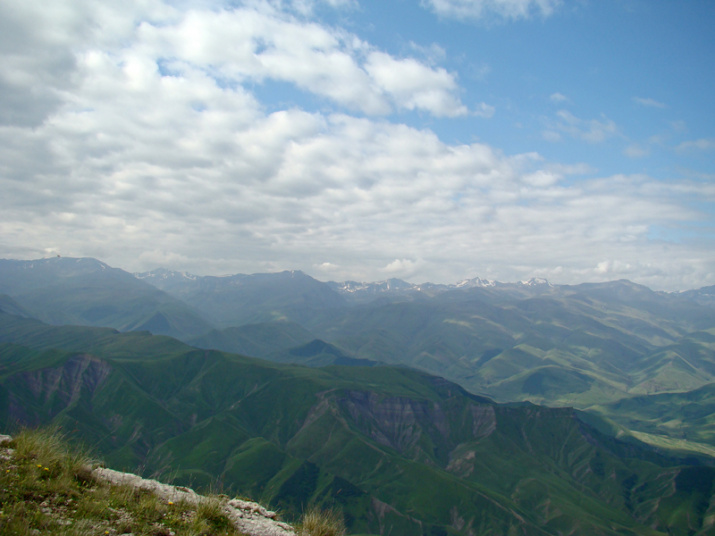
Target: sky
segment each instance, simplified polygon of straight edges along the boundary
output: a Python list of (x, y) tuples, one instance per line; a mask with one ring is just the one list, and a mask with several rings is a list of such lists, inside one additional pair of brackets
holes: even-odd
[(204, 275), (301, 270), (322, 281), (376, 281), (394, 277), (413, 282), (453, 283), (473, 276), (508, 282), (540, 277), (558, 285), (626, 279), (660, 290), (679, 290), (715, 285), (715, 2), (702, 0), (152, 0), (3, 0), (0, 4), (0, 258), (92, 257), (132, 272), (162, 267)]

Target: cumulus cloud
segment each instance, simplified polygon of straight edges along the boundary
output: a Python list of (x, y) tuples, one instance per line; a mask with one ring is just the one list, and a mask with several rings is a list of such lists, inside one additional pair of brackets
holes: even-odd
[[(202, 274), (252, 272), (296, 268), (334, 279), (377, 280), (389, 274), (414, 280), (455, 281), (472, 274), (503, 280), (521, 280), (537, 273), (558, 275), (562, 282), (611, 276), (598, 268), (592, 253), (636, 267), (659, 261), (669, 276), (651, 276), (657, 286), (674, 286), (706, 277), (715, 250), (651, 238), (652, 225), (674, 230), (702, 217), (691, 200), (715, 200), (714, 187), (702, 182), (664, 184), (646, 176), (594, 177), (588, 166), (547, 163), (539, 154), (507, 155), (485, 143), (447, 144), (432, 131), (357, 113), (420, 110), (447, 116), (465, 114), (454, 75), (409, 58), (396, 58), (344, 32), (299, 20), (266, 2), (255, 9), (182, 11), (159, 2), (128, 2), (115, 12), (110, 4), (57, 2), (54, 24), (40, 17), (30, 29), (33, 13), (15, 18), (37, 50), (31, 53), (18, 46), (2, 53), (19, 58), (2, 72), (19, 89), (13, 97), (30, 110), (39, 97), (29, 90), (42, 85), (51, 97), (32, 117), (8, 118), (0, 126), (0, 255), (27, 259), (56, 252), (66, 256), (93, 256), (128, 270), (142, 270), (164, 264)], [(292, 105), (270, 110), (260, 99), (260, 83), (269, 79), (286, 81), (343, 106), (336, 110), (311, 110)], [(565, 113), (552, 127), (554, 132), (595, 141), (618, 130), (609, 119), (587, 121)], [(26, 56), (44, 62), (36, 71), (19, 61)], [(52, 63), (52, 54), (69, 59), (59, 66)]]
[(6, 2), (0, 13), (4, 68), (0, 77), (3, 92), (5, 121), (23, 124), (38, 124), (60, 104), (62, 95), (77, 78), (70, 75), (77, 67), (78, 57), (102, 54), (110, 61), (129, 61), (126, 74), (137, 77), (159, 67), (165, 73), (181, 75), (188, 70), (198, 70), (228, 86), (272, 80), (289, 83), (352, 110), (380, 115), (401, 109), (417, 109), (438, 115), (456, 116), (467, 112), (458, 97), (459, 88), (455, 76), (443, 69), (424, 64), (413, 58), (396, 58), (376, 49), (350, 33), (295, 17), (267, 2), (257, 2), (233, 8), (218, 7), (180, 11), (158, 1), (122, 3), (121, 9), (100, 3), (75, 3), (59, 0), (49, 8), (34, 8), (28, 3)]
[[(176, 267), (202, 273), (300, 268), (332, 278), (381, 279), (387, 274), (405, 278), (454, 281), (474, 270), (485, 270), (485, 259), (498, 260), (500, 278), (519, 279), (557, 259), (568, 275), (583, 267), (580, 255), (595, 247), (616, 257), (657, 256), (663, 249), (647, 245), (647, 229), (654, 216), (665, 225), (696, 216), (673, 201), (675, 195), (714, 195), (694, 187), (690, 192), (675, 192), (644, 177), (616, 177), (581, 181), (569, 187), (567, 177), (584, 169), (548, 168), (537, 155), (507, 157), (483, 144), (447, 145), (429, 131), (342, 115), (324, 116), (292, 110), (257, 116), (251, 101), (235, 91), (213, 87), (214, 98), (231, 100), (239, 108), (227, 117), (212, 115), (212, 108), (198, 112), (170, 97), (176, 93), (160, 85), (151, 89), (159, 92), (142, 112), (163, 99), (179, 117), (170, 136), (163, 136), (164, 119), (153, 125), (140, 115), (121, 123), (106, 110), (97, 110), (96, 122), (75, 132), (77, 114), (61, 114), (34, 134), (48, 170), (2, 183), (12, 199), (26, 203), (3, 202), (3, 251), (17, 253), (28, 244), (63, 243), (65, 254), (94, 255), (129, 269), (149, 267), (168, 259), (180, 265)], [(124, 104), (137, 107), (150, 93), (141, 91)], [(11, 134), (4, 131), (3, 144)], [(49, 144), (62, 138), (62, 145)]]
[(368, 55), (365, 68), (373, 81), (386, 95), (390, 95), (394, 100), (397, 106), (410, 110), (419, 109), (428, 110), (439, 116), (455, 116), (467, 114), (467, 110), (455, 95), (457, 88), (455, 77), (443, 69), (433, 69), (413, 59), (397, 59), (383, 52), (375, 51)]
[(376, 49), (351, 34), (341, 30), (324, 27), (312, 22), (299, 20), (264, 5), (262, 9), (238, 8), (231, 10), (187, 12), (175, 25), (145, 24), (141, 26), (139, 47), (147, 47), (150, 54), (160, 57), (171, 58), (180, 70), (182, 62), (202, 68), (215, 77), (228, 83), (257, 82), (274, 80), (291, 83), (306, 91), (325, 97), (342, 106), (369, 114), (387, 114), (396, 109), (419, 109), (440, 116), (458, 115), (466, 112), (457, 95), (459, 88), (455, 77), (442, 68), (433, 68), (413, 58), (396, 58)]
[(441, 16), (456, 18), (467, 18), (478, 19), (489, 16), (495, 16), (505, 19), (515, 19), (528, 18), (535, 15), (550, 16), (561, 4), (562, 0), (423, 0), (423, 4), (427, 6), (436, 13)]
[(416, 265), (416, 262), (408, 259), (395, 259), (386, 266), (385, 265), (384, 271), (391, 276), (395, 276), (408, 277), (414, 273)]

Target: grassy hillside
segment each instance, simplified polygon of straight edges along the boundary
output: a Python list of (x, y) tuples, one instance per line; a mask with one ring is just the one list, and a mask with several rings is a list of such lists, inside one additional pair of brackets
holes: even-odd
[[(109, 333), (88, 352), (32, 349), (7, 343), (0, 354), (0, 426), (53, 422), (93, 445), (112, 466), (175, 478), (176, 482), (246, 494), (295, 516), (310, 504), (342, 509), (351, 532), (375, 534), (560, 534), (707, 534), (715, 518), (711, 503), (715, 471), (708, 467), (689, 468), (633, 443), (622, 443), (592, 428), (570, 409), (550, 409), (527, 405), (494, 405), (490, 400), (470, 395), (450, 382), (404, 368), (331, 367), (323, 369), (283, 366), (215, 351), (181, 349), (168, 339), (148, 335), (132, 341), (127, 334)], [(137, 355), (132, 355), (133, 342), (139, 342)], [(167, 352), (161, 352), (161, 341), (167, 342)]]
[(310, 332), (297, 323), (284, 321), (257, 323), (211, 331), (198, 337), (193, 338), (187, 341), (195, 347), (218, 350), (263, 358), (271, 354), (307, 343), (315, 338)]
[(185, 487), (177, 487), (102, 468), (77, 445), (68, 443), (57, 429), (23, 429), (13, 438), (0, 435), (0, 533), (15, 536), (28, 536), (36, 534), (76, 535), (97, 534), (113, 535), (132, 534), (139, 536), (181, 535), (202, 536), (249, 536), (254, 535), (343, 536), (345, 532), (343, 516), (337, 511), (312, 508), (304, 512), (298, 525), (293, 527), (277, 521), (275, 512), (269, 512), (259, 505), (239, 499), (229, 500), (228, 495), (200, 495)]
[(56, 431), (44, 430), (40, 431), (24, 430), (10, 441), (0, 445), (3, 454), (0, 458), (0, 534), (22, 536), (36, 534), (76, 535), (85, 534), (133, 534), (139, 536), (154, 536), (159, 534), (190, 535), (242, 536), (223, 511), (221, 499), (217, 497), (209, 498), (201, 504), (179, 503), (168, 501), (149, 492), (124, 486), (114, 486), (97, 479), (91, 471), (92, 459), (77, 448), (66, 443)]
[(630, 429), (656, 436), (662, 436), (675, 440), (685, 440), (709, 445), (715, 448), (715, 384), (709, 384), (699, 389), (682, 393), (667, 393), (634, 397), (607, 404), (592, 406), (589, 410), (608, 417)]
[(189, 277), (175, 272), (159, 271), (136, 275), (142, 280), (152, 284), (194, 308), (215, 325), (221, 328), (281, 320), (302, 323), (307, 319), (317, 316), (321, 317), (333, 310), (343, 308), (346, 304), (344, 299), (327, 285), (299, 271), (247, 275), (243, 274), (221, 277)]
[[(119, 269), (112, 268), (94, 259), (75, 259), (53, 258), (34, 261), (0, 260), (0, 292), (8, 295), (28, 313), (44, 322), (56, 325), (66, 324), (111, 327), (124, 331), (139, 330), (148, 330), (154, 333), (186, 338), (210, 331), (212, 326), (183, 302)], [(16, 311), (9, 310), (0, 301), (0, 307), (15, 315)]]
[(715, 381), (715, 347), (712, 343), (715, 311), (678, 296), (660, 294), (627, 282), (616, 283), (555, 288), (535, 296), (527, 296), (481, 288), (443, 293), (428, 301), (372, 304), (355, 307), (309, 328), (321, 338), (334, 344), (353, 356), (412, 366), (447, 377), (474, 392), (484, 393), (502, 401), (527, 400), (537, 403), (583, 407), (639, 394), (691, 390)]

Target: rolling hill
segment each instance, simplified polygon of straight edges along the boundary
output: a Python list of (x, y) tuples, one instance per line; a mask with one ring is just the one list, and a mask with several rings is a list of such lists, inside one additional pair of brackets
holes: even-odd
[(638, 442), (622, 442), (600, 432), (572, 409), (494, 403), (489, 399), (472, 395), (447, 380), (402, 367), (330, 367), (318, 369), (282, 365), (221, 352), (195, 349), (170, 338), (96, 328), (56, 327), (4, 313), (0, 317), (0, 426), (8, 430), (19, 424), (55, 423), (95, 447), (112, 466), (172, 477), (177, 483), (221, 487), (244, 493), (295, 515), (308, 503), (341, 507), (353, 534), (591, 534), (612, 535), (706, 534), (712, 530), (715, 469), (664, 457)]
[(630, 429), (657, 436), (664, 436), (678, 441), (685, 440), (715, 447), (715, 384), (709, 384), (695, 390), (678, 393), (664, 393), (653, 395), (645, 395), (628, 398), (602, 405), (592, 406), (587, 410), (606, 416)]

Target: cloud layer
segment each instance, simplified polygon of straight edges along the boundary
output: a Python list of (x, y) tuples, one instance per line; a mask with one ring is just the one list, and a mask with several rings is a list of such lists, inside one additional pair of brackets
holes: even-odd
[[(373, 280), (391, 277), (450, 282), (476, 275), (511, 281), (539, 274), (561, 282), (629, 277), (657, 287), (692, 287), (710, 279), (715, 253), (664, 239), (660, 230), (687, 226), (703, 218), (691, 201), (715, 196), (714, 187), (696, 182), (664, 183), (643, 175), (588, 178), (589, 167), (549, 163), (536, 153), (508, 155), (485, 143), (448, 144), (431, 131), (399, 122), (400, 113), (414, 111), (440, 117), (495, 113), (487, 107), (469, 111), (461, 101), (457, 77), (443, 68), (428, 65), (415, 58), (393, 56), (343, 30), (311, 22), (261, 1), (235, 8), (173, 7), (157, 1), (114, 3), (56, 1), (39, 10), (25, 2), (6, 2), (0, 9), (3, 58), (0, 129), (0, 255), (25, 258), (54, 254), (97, 257), (131, 271), (164, 266), (205, 274), (301, 268), (319, 278)], [(550, 131), (596, 143), (618, 131), (611, 119), (584, 120), (561, 110)], [(269, 84), (288, 84), (322, 103), (316, 110), (295, 104), (268, 107), (261, 99)], [(501, 9), (506, 13), (550, 12), (558, 2), (457, 3), (465, 9)], [(699, 140), (692, 147), (708, 150), (711, 140)], [(300, 11), (310, 13), (310, 3), (301, 3)]]
[(505, 19), (519, 19), (529, 18), (535, 15), (550, 16), (561, 4), (562, 0), (423, 0), (425, 4), (441, 16), (459, 18), (480, 19), (486, 17), (494, 16)]

